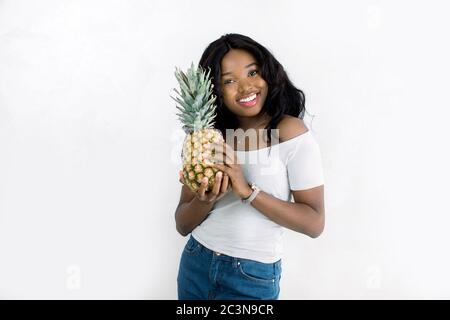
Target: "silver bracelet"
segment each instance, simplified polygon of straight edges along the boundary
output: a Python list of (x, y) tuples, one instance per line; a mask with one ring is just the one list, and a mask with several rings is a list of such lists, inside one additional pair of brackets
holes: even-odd
[(251, 185), (251, 189), (253, 190), (251, 194), (248, 198), (242, 199), (241, 198), (242, 203), (247, 204), (251, 203), (251, 201), (253, 201), (261, 190), (257, 187), (255, 183), (252, 183)]

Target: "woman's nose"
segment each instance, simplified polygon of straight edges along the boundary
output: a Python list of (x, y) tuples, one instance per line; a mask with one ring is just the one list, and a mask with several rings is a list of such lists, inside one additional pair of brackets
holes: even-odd
[(240, 81), (239, 83), (239, 87), (238, 88), (240, 94), (248, 92), (251, 87), (252, 87), (250, 83), (248, 81), (244, 80), (245, 81)]

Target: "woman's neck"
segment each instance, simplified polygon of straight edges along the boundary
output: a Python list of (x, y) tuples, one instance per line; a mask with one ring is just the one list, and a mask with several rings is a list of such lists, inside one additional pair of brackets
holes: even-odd
[(270, 117), (268, 115), (264, 114), (265, 115), (260, 115), (253, 117), (240, 117), (238, 118), (239, 122), (239, 127), (245, 131), (249, 129), (256, 129), (256, 130), (265, 128), (269, 121), (270, 121)]
[(235, 136), (234, 141), (235, 150), (245, 150), (245, 151), (267, 147), (271, 144), (266, 143), (268, 141), (266, 136), (263, 136), (268, 132), (261, 130), (267, 126), (271, 119), (271, 117), (267, 115), (259, 115), (254, 117), (238, 118), (239, 122), (239, 128), (245, 131), (250, 130), (248, 129), (256, 130), (256, 136), (251, 135), (243, 137)]

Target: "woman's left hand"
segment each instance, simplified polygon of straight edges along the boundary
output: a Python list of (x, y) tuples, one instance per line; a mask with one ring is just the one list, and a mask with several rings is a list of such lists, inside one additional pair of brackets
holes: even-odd
[(222, 163), (216, 163), (211, 166), (221, 171), (226, 175), (228, 175), (232, 190), (240, 199), (250, 197), (252, 190), (247, 181), (243, 173), (234, 150), (226, 142), (214, 144), (216, 152), (215, 158)]

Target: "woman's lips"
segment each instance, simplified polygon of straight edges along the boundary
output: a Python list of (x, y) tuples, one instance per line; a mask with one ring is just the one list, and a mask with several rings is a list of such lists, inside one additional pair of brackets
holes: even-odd
[(249, 101), (247, 101), (243, 102), (245, 101), (240, 102), (242, 101), (237, 101), (239, 105), (240, 105), (244, 107), (250, 107), (255, 106), (259, 99), (259, 93), (257, 93), (253, 99)]

